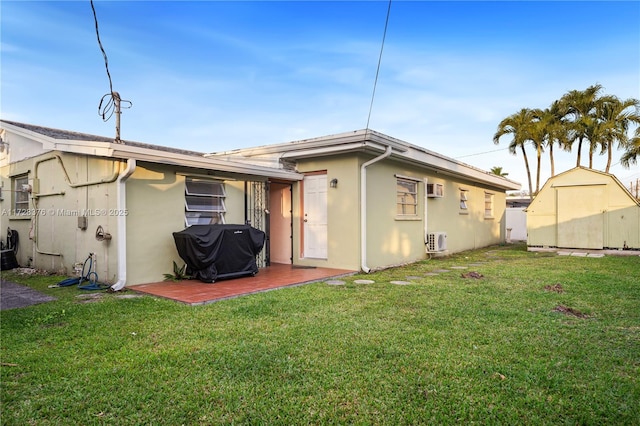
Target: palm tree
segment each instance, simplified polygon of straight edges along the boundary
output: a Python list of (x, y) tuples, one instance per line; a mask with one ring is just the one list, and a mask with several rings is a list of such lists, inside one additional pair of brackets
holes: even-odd
[(637, 164), (638, 160), (637, 160), (640, 155), (640, 127), (636, 127), (634, 136), (625, 144), (626, 152), (621, 156), (620, 163), (624, 166), (622, 167), (630, 168), (631, 165)]
[(607, 152), (607, 164), (604, 172), (609, 172), (612, 160), (612, 154), (614, 143), (618, 141), (618, 147), (625, 147), (629, 142), (628, 131), (631, 124), (640, 125), (640, 101), (634, 98), (630, 98), (623, 101), (614, 96), (608, 96), (603, 99), (600, 117), (600, 130), (602, 134), (598, 143), (601, 148), (601, 153)]
[(546, 140), (546, 146), (548, 147), (551, 177), (555, 176), (554, 151), (554, 145), (559, 145), (557, 146), (566, 151), (570, 151), (571, 145), (569, 142), (569, 135), (567, 126), (564, 118), (567, 114), (565, 107), (560, 101), (556, 100), (549, 107), (542, 111), (542, 116), (540, 119), (545, 123), (547, 139)]
[(576, 140), (578, 141), (576, 166), (580, 166), (581, 160), (581, 154), (583, 141), (587, 139), (589, 128), (596, 120), (595, 115), (600, 93), (602, 89), (602, 85), (596, 84), (582, 91), (578, 90), (573, 90), (563, 95), (560, 101), (567, 110), (567, 114), (571, 119), (569, 126), (571, 130), (572, 135), (569, 140), (571, 144)]
[(529, 192), (531, 199), (533, 198), (532, 183), (530, 169), (525, 148), (526, 142), (531, 140), (531, 129), (534, 118), (532, 110), (523, 107), (519, 112), (515, 113), (504, 119), (499, 124), (497, 130), (493, 138), (494, 144), (498, 144), (500, 139), (503, 135), (510, 134), (513, 136), (509, 146), (509, 151), (512, 155), (516, 155), (517, 149), (520, 148), (522, 152), (527, 174), (529, 188)]
[(503, 172), (503, 168), (498, 166), (495, 166), (490, 169), (490, 172), (496, 175), (503, 177), (505, 177), (509, 175), (509, 173), (507, 173)]
[(539, 193), (541, 166), (541, 158), (545, 142), (547, 138), (547, 129), (543, 111), (539, 109), (532, 110), (533, 118), (529, 128), (530, 138), (536, 150), (536, 158), (537, 162), (536, 169), (536, 186), (535, 193)]

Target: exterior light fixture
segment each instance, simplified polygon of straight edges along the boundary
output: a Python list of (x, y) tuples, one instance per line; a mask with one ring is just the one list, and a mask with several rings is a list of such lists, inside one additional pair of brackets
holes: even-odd
[(337, 188), (338, 184), (338, 180), (337, 178), (333, 178), (330, 182), (330, 187), (333, 188)]

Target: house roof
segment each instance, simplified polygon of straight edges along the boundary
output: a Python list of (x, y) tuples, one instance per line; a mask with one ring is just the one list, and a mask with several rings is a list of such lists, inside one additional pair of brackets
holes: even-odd
[(297, 159), (324, 156), (350, 152), (366, 152), (376, 155), (384, 151), (388, 146), (392, 147), (391, 158), (399, 161), (411, 163), (421, 167), (425, 167), (446, 175), (457, 176), (507, 190), (520, 190), (521, 184), (426, 149), (372, 130), (358, 130), (356, 131), (284, 143), (207, 154), (207, 158), (227, 158), (255, 164), (270, 164), (275, 167), (280, 165), (280, 159)]
[(150, 162), (191, 168), (195, 168), (246, 175), (291, 180), (301, 180), (303, 176), (292, 171), (232, 161), (233, 160), (207, 157), (201, 152), (131, 141), (123, 141), (117, 144), (113, 138), (34, 125), (5, 120), (0, 120), (1, 127), (12, 132), (41, 143), (44, 149), (80, 154), (122, 159), (133, 159)]

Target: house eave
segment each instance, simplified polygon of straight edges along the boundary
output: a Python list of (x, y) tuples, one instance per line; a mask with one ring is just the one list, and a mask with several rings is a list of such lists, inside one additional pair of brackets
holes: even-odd
[(410, 164), (446, 175), (475, 181), (502, 190), (520, 190), (520, 184), (500, 176), (482, 170), (426, 149), (383, 134), (372, 130), (360, 130), (352, 132), (332, 135), (280, 144), (241, 149), (217, 153), (207, 154), (207, 158), (236, 158), (251, 159), (271, 157), (294, 160), (357, 152), (365, 152), (376, 156), (385, 151), (386, 147), (391, 146), (393, 151), (390, 157), (394, 160)]
[(137, 160), (183, 167), (205, 169), (209, 169), (217, 171), (252, 176), (256, 176), (296, 181), (303, 180), (303, 175), (295, 172), (267, 167), (257, 166), (229, 160), (201, 157), (190, 156), (182, 154), (175, 154), (167, 155), (163, 153), (149, 149), (133, 147), (117, 144), (113, 144), (113, 157), (118, 158), (132, 158)]
[(76, 154), (119, 159), (133, 159), (141, 161), (171, 165), (181, 167), (203, 169), (252, 177), (263, 177), (294, 181), (302, 180), (303, 175), (292, 171), (277, 168), (260, 166), (235, 162), (231, 159), (210, 158), (202, 156), (160, 150), (142, 146), (135, 146), (112, 142), (107, 138), (99, 138), (104, 140), (58, 139), (2, 120), (2, 127), (11, 132), (40, 143), (44, 151), (57, 151)]

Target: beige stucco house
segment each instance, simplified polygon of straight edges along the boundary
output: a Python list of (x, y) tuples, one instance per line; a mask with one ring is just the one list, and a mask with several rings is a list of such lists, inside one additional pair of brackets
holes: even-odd
[(527, 209), (527, 226), (528, 236), (527, 243), (529, 247), (547, 247), (593, 249), (623, 249), (640, 248), (640, 204), (616, 177), (610, 174), (582, 167), (576, 167), (549, 179)]
[[(521, 188), (517, 183), (425, 149), (371, 130), (370, 129), (286, 143), (212, 154), (207, 157), (292, 169), (303, 175), (303, 180), (292, 185), (271, 186), (271, 227), (283, 230), (282, 239), (271, 238), (271, 257), (285, 260), (289, 256), (296, 265), (325, 266), (362, 271), (421, 260), (431, 253), (456, 252), (503, 242), (505, 238), (505, 191)], [(279, 215), (278, 204), (291, 202), (292, 217)], [(291, 248), (284, 243), (289, 231), (293, 235)]]
[(0, 171), (2, 194), (0, 202), (0, 236), (5, 237), (7, 228), (17, 231), (19, 236), (18, 264), (72, 274), (75, 265), (84, 261), (90, 253), (95, 253), (96, 267), (99, 280), (119, 286), (162, 281), (164, 273), (172, 273), (172, 261), (181, 263), (171, 234), (193, 223), (244, 223), (249, 220), (247, 212), (264, 217), (263, 207), (256, 209), (251, 202), (245, 203), (246, 194), (264, 190), (267, 181), (275, 178), (294, 183), (303, 177), (294, 171), (236, 163), (207, 157), (200, 153), (133, 142), (116, 143), (109, 138), (1, 120), (2, 149), (0, 155)]
[(72, 273), (74, 266), (95, 252), (99, 280), (113, 284), (114, 288), (163, 280), (163, 274), (171, 271), (173, 261), (181, 263), (171, 234), (195, 223), (247, 223), (266, 232), (268, 239), (258, 264), (283, 263), (366, 271), (419, 260), (433, 253), (450, 253), (503, 242), (505, 237), (505, 191), (519, 189), (517, 183), (394, 138), (369, 130), (221, 153), (207, 154), (134, 142), (116, 143), (110, 138), (0, 120), (1, 229), (18, 230), (20, 244), (17, 257), (20, 264)]

